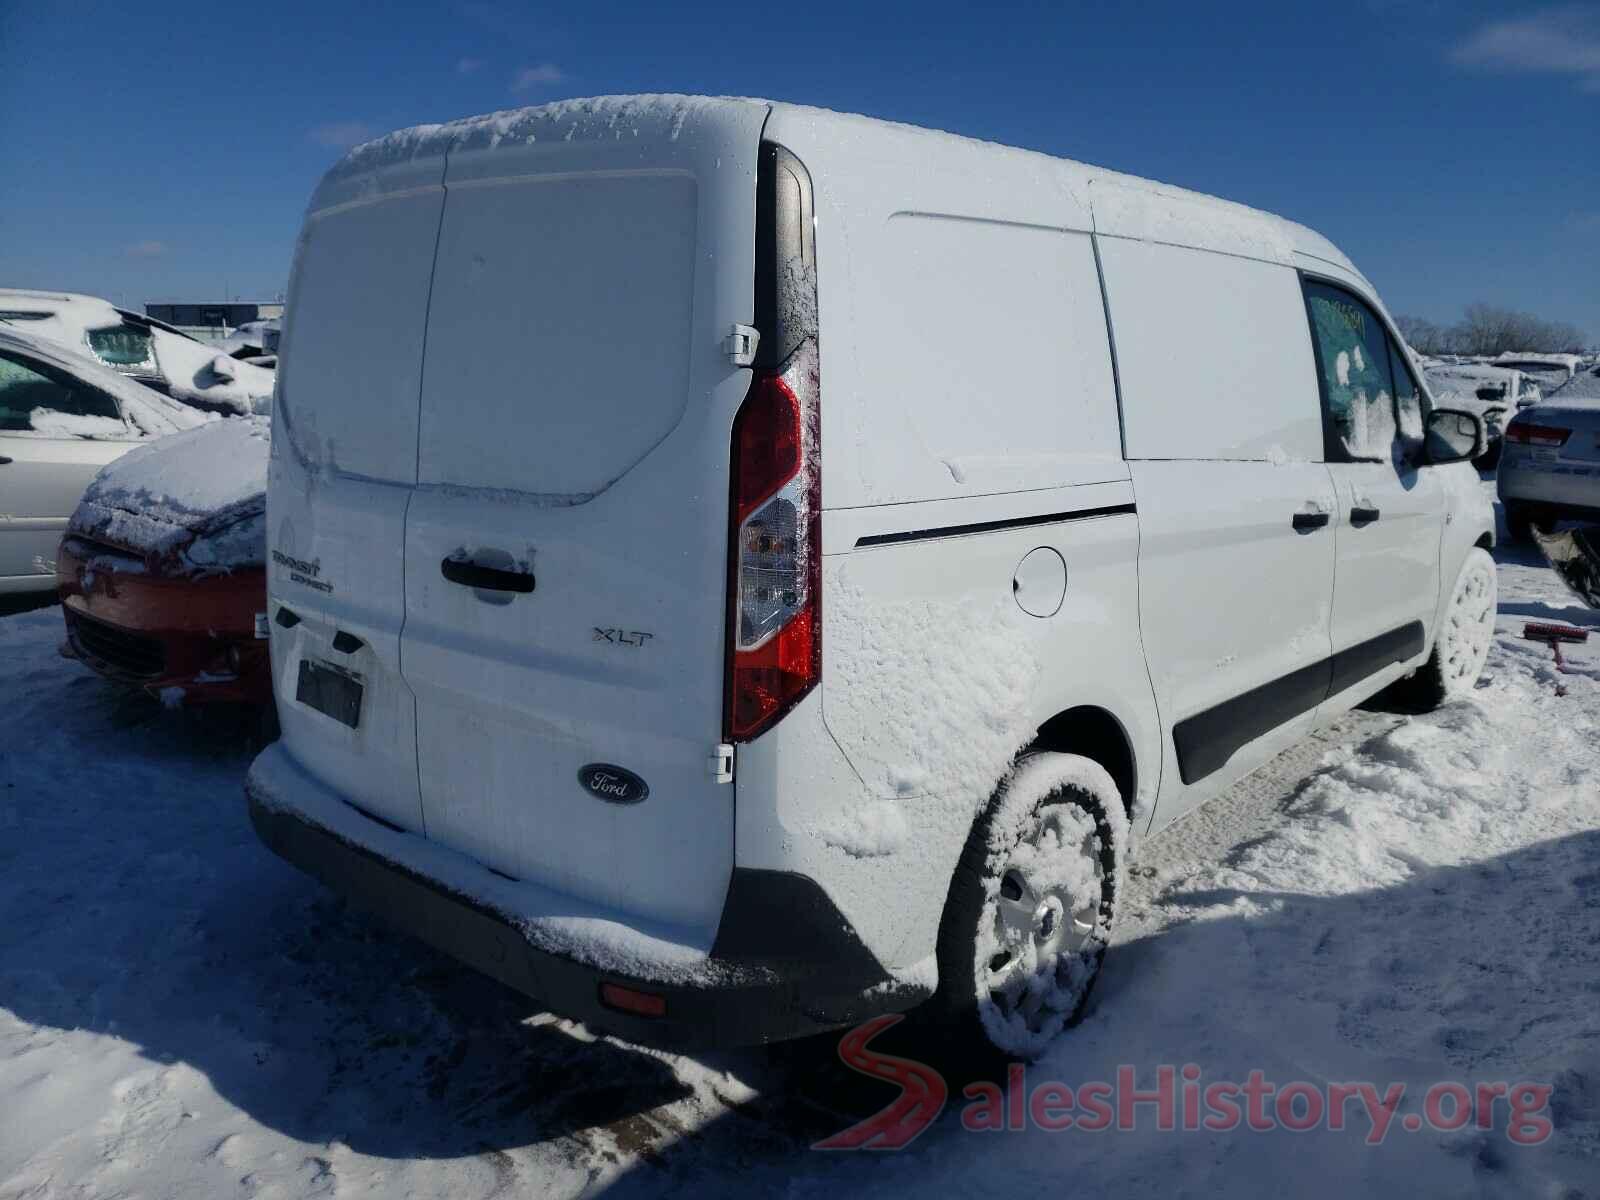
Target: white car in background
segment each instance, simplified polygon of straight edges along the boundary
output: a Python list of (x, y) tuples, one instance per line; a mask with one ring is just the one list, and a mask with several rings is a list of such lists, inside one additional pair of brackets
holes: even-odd
[(1516, 367), (1497, 362), (1471, 361), (1449, 361), (1419, 358), (1430, 394), (1439, 405), (1471, 412), (1483, 421), (1487, 437), (1486, 450), (1473, 462), (1482, 470), (1493, 470), (1500, 460), (1505, 427), (1519, 408), (1538, 402), (1541, 396), (1539, 384)]
[(146, 440), (200, 425), (213, 418), (58, 345), (0, 323), (0, 594), (55, 590), (57, 544), (88, 483), (102, 467)]
[(277, 318), (242, 323), (234, 331), (217, 344), (217, 350), (237, 360), (267, 368), (275, 368), (280, 330), (280, 323)]
[(103, 299), (81, 295), (17, 289), (0, 289), (0, 323), (20, 329), (35, 337), (55, 341), (149, 387), (166, 393), (186, 404), (233, 416), (269, 411), (275, 378), (273, 371), (231, 358), (221, 349), (199, 341), (166, 324), (141, 315), (118, 309)]

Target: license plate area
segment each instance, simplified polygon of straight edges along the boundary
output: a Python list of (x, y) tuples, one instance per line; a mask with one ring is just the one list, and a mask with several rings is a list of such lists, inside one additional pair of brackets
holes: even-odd
[(353, 729), (359, 726), (363, 687), (361, 677), (338, 666), (312, 659), (302, 659), (299, 664), (296, 700)]

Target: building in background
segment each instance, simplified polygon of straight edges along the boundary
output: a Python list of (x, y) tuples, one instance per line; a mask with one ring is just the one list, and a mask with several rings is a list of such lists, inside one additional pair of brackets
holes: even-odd
[(145, 315), (197, 337), (220, 341), (244, 323), (281, 317), (284, 307), (283, 301), (236, 301), (213, 302), (150, 302), (145, 304)]

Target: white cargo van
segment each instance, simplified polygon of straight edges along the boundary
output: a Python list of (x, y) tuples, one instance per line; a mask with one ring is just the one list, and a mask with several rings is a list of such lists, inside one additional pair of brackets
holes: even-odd
[(305, 217), (283, 331), (268, 503), (271, 648), (283, 737), (256, 760), (247, 785), (256, 829), (274, 851), (430, 942), (592, 1027), (656, 1044), (748, 1043), (819, 1031), (894, 1010), (1003, 1053), (1030, 1055), (1084, 1011), (1135, 842), (1221, 790), (1308, 730), (1402, 677), (1433, 703), (1471, 688), (1487, 653), (1495, 604), (1491, 513), (1468, 464), (1484, 437), (1476, 417), (1432, 409), (1370, 284), (1335, 247), (1306, 229), (1246, 208), (1071, 162), (879, 121), (762, 101), (665, 97), (570, 102), (398, 133), (356, 149), (324, 178)]

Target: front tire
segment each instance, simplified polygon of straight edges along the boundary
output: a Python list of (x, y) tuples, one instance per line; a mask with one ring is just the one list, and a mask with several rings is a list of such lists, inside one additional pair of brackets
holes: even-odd
[(1082, 1019), (1111, 937), (1116, 910), (1123, 887), (1128, 829), (1122, 798), (1110, 776), (1094, 761), (1075, 755), (1036, 751), (1021, 758), (973, 829), (955, 873), (943, 916), (938, 946), (939, 990), (926, 1007), (946, 1046), (977, 1060), (1034, 1059), (1064, 1030)]
[(1429, 659), (1408, 682), (1410, 698), (1422, 711), (1429, 711), (1472, 691), (1481, 673), (1493, 638), (1497, 599), (1497, 575), (1493, 559), (1481, 546), (1470, 549), (1458, 575)]

